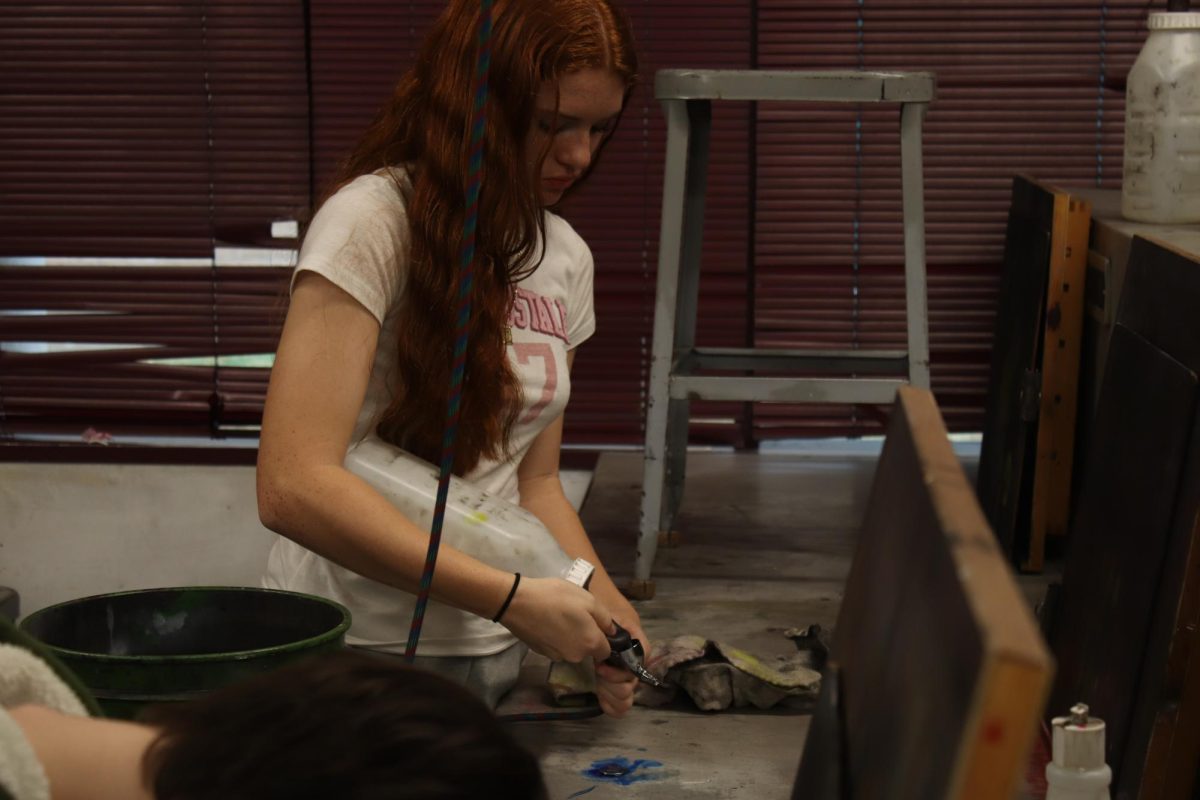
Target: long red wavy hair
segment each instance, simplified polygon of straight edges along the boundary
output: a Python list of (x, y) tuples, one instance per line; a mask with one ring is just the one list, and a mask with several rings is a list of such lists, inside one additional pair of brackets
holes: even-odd
[[(540, 165), (547, 153), (537, 154), (538, 171), (531, 171), (526, 145), (540, 87), (576, 70), (595, 68), (612, 70), (626, 85), (626, 99), (638, 76), (631, 31), (625, 16), (608, 0), (497, 0), (493, 12), (492, 49), (468, 350), (456, 442), (454, 472), (462, 476), (483, 458), (498, 459), (506, 456), (508, 436), (520, 410), (521, 388), (508, 362), (505, 329), (515, 283), (537, 268), (538, 239), (545, 233), (540, 195)], [(396, 398), (381, 416), (376, 432), (384, 439), (434, 462), (439, 460), (451, 379), (459, 252), (463, 234), (473, 80), (477, 57), (478, 0), (451, 0), (425, 39), (414, 66), (402, 75), (393, 95), (339, 171), (335, 186), (380, 169), (409, 164), (413, 190), (406, 209), (410, 233), (404, 313), (399, 318)]]

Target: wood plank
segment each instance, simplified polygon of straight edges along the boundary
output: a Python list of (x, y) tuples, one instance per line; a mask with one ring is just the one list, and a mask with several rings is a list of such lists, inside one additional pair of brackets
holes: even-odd
[[(995, 787), (1008, 786), (1010, 797), (1020, 779), (1026, 761), (1025, 757), (1037, 736), (1038, 723), (1049, 682), (1049, 673), (1039, 665), (1006, 658), (988, 666), (980, 681), (979, 696), (966, 727), (970, 733), (958, 762), (959, 774), (954, 784), (959, 788), (953, 796), (958, 798), (1001, 797)], [(1014, 702), (1023, 708), (1013, 709)]]
[(1021, 175), (1014, 179), (1007, 228), (1000, 305), (997, 315), (977, 490), (986, 515), (1007, 553), (1028, 572), (1043, 569), (1046, 536), (1066, 533), (1070, 511), (1070, 493), (1089, 228), (1090, 203), (1052, 186)]
[(835, 631), (831, 659), (839, 663), (848, 796), (897, 800), (941, 798), (1008, 799), (1021, 776), (1053, 668), (1036, 625), (949, 441), (932, 394), (905, 386), (897, 395)]
[(1084, 305), (1084, 286), (1087, 264), (1091, 204), (1058, 190), (1054, 195), (1054, 211), (1040, 362), (1042, 378), (1031, 508), (1029, 547), (1022, 569), (1038, 572), (1042, 571), (1046, 536), (1065, 536), (1069, 521), (1077, 398)]

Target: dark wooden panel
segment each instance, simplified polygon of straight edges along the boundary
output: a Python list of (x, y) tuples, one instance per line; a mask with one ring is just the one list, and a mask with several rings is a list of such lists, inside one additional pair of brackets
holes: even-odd
[(842, 800), (847, 797), (847, 788), (843, 780), (846, 773), (844, 735), (844, 725), (841, 714), (840, 667), (836, 662), (828, 662), (822, 672), (821, 689), (805, 739), (805, 747), (793, 791), (792, 800)]
[(1074, 447), (1076, 398), (1090, 210), (1089, 202), (1030, 178), (1016, 177), (1013, 182), (999, 310), (997, 314), (977, 489), (984, 511), (1008, 554), (1025, 570), (1037, 572), (1043, 568), (1046, 537), (1067, 534)]
[(1132, 243), (1117, 316), (1117, 324), (1135, 330), (1150, 342), (1193, 370), (1200, 372), (1200, 267), (1195, 255), (1182, 253), (1143, 237), (1135, 237)]
[(1179, 487), (1175, 513), (1169, 533), (1143, 664), (1120, 775), (1119, 795), (1150, 799), (1187, 797), (1189, 787), (1200, 790), (1195, 773), (1200, 761), (1200, 668), (1200, 648), (1195, 635), (1200, 618), (1200, 506), (1200, 416), (1193, 412), (1192, 430), (1187, 447), (1189, 455)]
[(1037, 374), (1054, 217), (1054, 193), (1026, 178), (1017, 176), (1013, 181), (1005, 245), (1003, 275), (988, 384), (988, 395), (976, 488), (981, 506), (1005, 551), (1021, 559), (1027, 547), (1036, 431), (1036, 392), (1041, 380)]
[(1054, 650), (1060, 665), (1059, 680), (1052, 695), (1052, 708), (1065, 709), (1077, 701), (1087, 702), (1095, 714), (1107, 722), (1108, 763), (1115, 767), (1124, 751), (1136, 688), (1155, 604), (1173, 506), (1191, 428), (1191, 412), (1196, 400), (1196, 374), (1134, 333), (1120, 326), (1114, 328), (1073, 538), (1064, 572), (1062, 600)]
[[(857, 799), (1008, 798), (1022, 770), (1049, 680), (1050, 660), (1033, 620), (949, 442), (941, 416), (930, 392), (905, 387), (898, 393), (839, 616), (831, 657), (839, 666), (848, 795)], [(813, 758), (821, 755), (821, 745), (812, 745)]]
[(1108, 759), (1114, 770), (1114, 797), (1153, 800), (1191, 797), (1197, 791), (1200, 760), (1200, 541), (1200, 391), (1196, 373), (1200, 371), (1200, 265), (1192, 258), (1140, 237), (1132, 244), (1122, 297), (1098, 404), (1062, 591), (1062, 604), (1053, 639), (1062, 670), (1054, 694), (1056, 704), (1086, 698), (1109, 725)]
[[(921, 490), (922, 469), (909, 421), (896, 414), (904, 422), (890, 425), (835, 632), (835, 656), (846, 665), (843, 676), (852, 797), (944, 797), (957, 753), (955, 747), (930, 747), (930, 743), (956, 741), (978, 677), (981, 643), (962, 592), (955, 590), (954, 566), (939, 531), (930, 499)], [(889, 794), (889, 786), (902, 775), (905, 795)]]
[(1064, 578), (1062, 604), (1053, 639), (1062, 667), (1055, 697), (1063, 702), (1086, 698), (1109, 724), (1108, 759), (1114, 770), (1114, 798), (1181, 799), (1195, 796), (1200, 756), (1200, 510), (1200, 315), (1200, 262), (1147, 239), (1136, 238), (1131, 247), (1121, 301), (1091, 433), (1085, 475)]

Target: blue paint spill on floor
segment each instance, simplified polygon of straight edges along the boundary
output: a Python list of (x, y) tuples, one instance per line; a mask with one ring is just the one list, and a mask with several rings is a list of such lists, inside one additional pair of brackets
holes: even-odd
[(624, 786), (643, 781), (660, 779), (663, 774), (649, 771), (664, 766), (661, 762), (645, 759), (638, 759), (632, 762), (622, 756), (593, 762), (589, 769), (582, 771), (583, 775), (592, 780)]

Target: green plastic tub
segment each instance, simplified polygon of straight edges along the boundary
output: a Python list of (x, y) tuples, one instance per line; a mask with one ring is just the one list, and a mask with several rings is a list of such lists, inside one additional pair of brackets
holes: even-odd
[(249, 676), (267, 672), (295, 659), (342, 648), (351, 621), (350, 612), (338, 603), (311, 595), (266, 589), (233, 587), (182, 587), (111, 593), (64, 602), (35, 612), (23, 620), (19, 627), (48, 646), (92, 692), (107, 715), (132, 719), (143, 706), (153, 703), (186, 700)]

